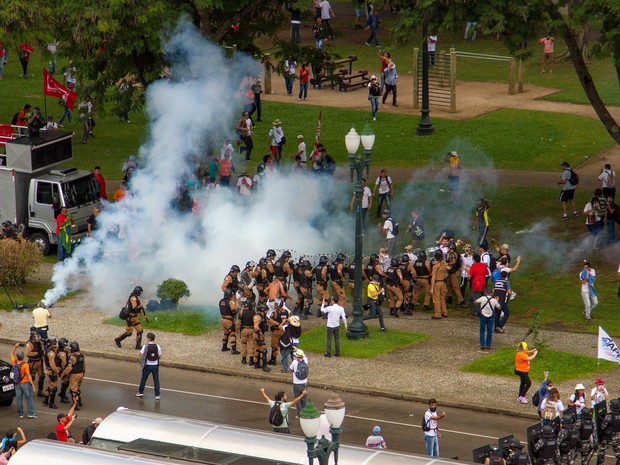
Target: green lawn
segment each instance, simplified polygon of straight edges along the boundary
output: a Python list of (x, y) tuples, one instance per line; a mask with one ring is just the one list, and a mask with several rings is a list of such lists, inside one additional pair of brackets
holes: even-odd
[[(591, 357), (550, 350), (543, 350), (531, 363), (530, 378), (541, 382), (544, 378), (544, 371), (549, 371), (549, 377), (555, 382), (560, 382), (572, 379), (579, 380), (616, 369), (618, 364), (608, 361), (598, 361), (595, 357)], [(511, 347), (506, 347), (483, 356), (463, 367), (461, 371), (487, 374), (495, 376), (501, 376), (514, 377), (514, 365), (515, 349)]]
[[(148, 330), (157, 330), (178, 333), (193, 336), (198, 336), (206, 332), (219, 326), (219, 318), (208, 316), (211, 314), (196, 309), (188, 311), (160, 311), (148, 313), (149, 322), (142, 321), (142, 326)], [(125, 322), (116, 317), (105, 319), (104, 323), (122, 327), (126, 326)]]
[[(343, 327), (341, 330), (340, 340), (341, 348), (340, 352), (342, 357), (363, 358), (371, 358), (392, 352), (400, 348), (423, 342), (431, 336), (427, 334), (390, 330), (388, 333), (382, 333), (377, 326), (368, 326), (369, 334), (369, 338), (358, 340), (348, 340)], [(324, 353), (326, 345), (326, 337), (327, 331), (325, 326), (321, 326), (312, 330), (303, 333), (301, 348), (305, 351), (316, 353)]]

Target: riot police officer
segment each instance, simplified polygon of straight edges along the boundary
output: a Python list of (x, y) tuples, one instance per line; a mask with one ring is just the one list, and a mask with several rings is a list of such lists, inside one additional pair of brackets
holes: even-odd
[(598, 446), (597, 432), (593, 421), (591, 411), (587, 408), (583, 408), (577, 422), (577, 428), (579, 432), (579, 444), (577, 452), (581, 454), (581, 463), (587, 465), (594, 454)]
[(506, 461), (502, 455), (501, 451), (498, 445), (495, 444), (490, 446), (489, 455), (485, 460), (484, 465), (506, 465)]
[(510, 440), (510, 445), (509, 454), (507, 460), (507, 465), (531, 465), (530, 456), (523, 450), (523, 446), (517, 437)]
[(292, 275), (293, 271), (290, 265), (290, 261), (291, 255), (290, 251), (286, 250), (282, 254), (273, 264), (274, 274), (276, 278), (281, 279), (284, 283), (286, 292), (288, 292), (288, 285), (287, 281), (290, 275)]
[[(277, 357), (280, 347), (280, 339), (282, 338), (284, 331), (281, 325), (289, 318), (290, 313), (282, 301), (275, 306), (274, 312), (267, 318), (267, 322), (271, 329), (271, 357), (268, 363), (270, 365), (275, 365), (277, 361)], [(266, 305), (260, 310), (266, 314), (268, 309)], [(310, 297), (310, 304), (312, 303), (312, 299)]]
[(273, 249), (269, 249), (266, 253), (266, 257), (264, 258), (265, 262), (265, 268), (267, 276), (267, 283), (271, 283), (275, 275), (275, 271), (274, 267), (273, 262), (276, 257), (276, 253)]
[(401, 289), (402, 276), (399, 267), (399, 260), (396, 258), (391, 258), (390, 267), (387, 272), (386, 285), (388, 295), (390, 311), (390, 315), (398, 318), (400, 308), (403, 302), (403, 297)]
[(443, 254), (440, 250), (436, 250), (434, 254), (434, 264), (432, 265), (430, 290), (432, 295), (434, 310), (434, 315), (430, 318), (435, 319), (440, 319), (448, 316), (446, 305), (447, 286), (446, 283), (448, 275), (447, 265), (443, 258)]
[(272, 371), (267, 365), (267, 349), (265, 341), (265, 333), (268, 329), (268, 326), (266, 314), (266, 306), (260, 306), (257, 313), (253, 317), (253, 336), (256, 348), (256, 355), (254, 368), (259, 369), (261, 368), (265, 371)]
[(300, 291), (300, 273), (303, 267), (303, 257), (299, 257), (298, 263), (291, 266), (292, 270), (293, 287), (297, 295), (297, 300), (294, 308), (292, 313), (300, 315), (302, 313), (303, 303), (303, 296)]
[(365, 272), (368, 279), (376, 274), (380, 276), (380, 283), (383, 288), (385, 285), (385, 278), (387, 278), (387, 274), (383, 271), (379, 262), (379, 256), (376, 254), (370, 254), (369, 261), (365, 268)]
[(63, 378), (68, 379), (70, 391), (75, 409), (79, 411), (82, 406), (81, 393), (81, 386), (85, 373), (86, 368), (84, 356), (80, 351), (80, 348), (78, 342), (74, 341), (69, 344), (70, 355), (68, 361), (67, 366), (62, 373)]
[(247, 357), (249, 357), (250, 365), (254, 364), (255, 348), (253, 334), (253, 330), (254, 326), (253, 319), (256, 313), (254, 309), (254, 303), (246, 300), (238, 315), (236, 322), (236, 331), (240, 338), (241, 342), (241, 364), (247, 364)]
[(604, 462), (607, 449), (611, 444), (616, 458), (616, 464), (620, 463), (620, 399), (612, 399), (609, 403), (610, 410), (605, 416), (602, 422), (601, 427), (602, 436), (600, 439), (600, 443), (597, 455), (597, 465), (600, 465)]
[[(241, 353), (236, 348), (235, 321), (238, 306), (233, 292), (231, 288), (226, 288), (224, 292), (224, 297), (220, 300), (218, 305), (221, 316), (221, 322), (223, 330), (223, 335), (222, 339), (223, 343), (221, 350), (222, 352), (231, 350), (231, 354), (236, 355)], [(229, 339), (231, 344), (231, 349), (228, 348), (228, 343)]]
[(555, 434), (551, 426), (545, 425), (542, 429), (542, 435), (534, 445), (533, 450), (538, 460), (538, 465), (548, 465), (557, 464), (559, 459), (558, 452), (558, 442)]
[(136, 334), (136, 340), (135, 349), (139, 351), (142, 347), (141, 342), (142, 341), (143, 329), (141, 325), (140, 314), (144, 317), (145, 321), (148, 322), (148, 318), (145, 310), (139, 298), (143, 292), (143, 288), (140, 286), (136, 286), (130, 295), (127, 302), (126, 307), (129, 311), (129, 315), (126, 321), (126, 331), (114, 339), (117, 347), (121, 348), (121, 342), (130, 336), (135, 328)]
[(402, 277), (401, 284), (401, 291), (403, 295), (403, 301), (405, 309), (405, 315), (413, 315), (411, 310), (412, 290), (413, 292), (412, 280), (415, 274), (415, 270), (410, 262), (410, 258), (408, 254), (403, 254), (399, 265), (399, 269)]
[(259, 303), (263, 302), (267, 300), (267, 294), (266, 290), (269, 284), (267, 271), (266, 266), (266, 260), (263, 258), (261, 258), (258, 263), (255, 269), (256, 288), (258, 292), (258, 301)]
[(346, 304), (346, 295), (344, 289), (344, 276), (345, 272), (344, 263), (346, 256), (342, 253), (338, 253), (336, 260), (332, 264), (330, 275), (332, 291), (332, 295), (338, 295), (340, 304), (344, 307)]
[(239, 288), (239, 284), (238, 277), (240, 270), (239, 266), (233, 265), (230, 269), (229, 273), (225, 277), (222, 283), (221, 288), (222, 292), (226, 292), (226, 289), (230, 289), (233, 293), (237, 292)]
[(58, 377), (61, 371), (60, 368), (60, 361), (58, 357), (58, 347), (57, 338), (50, 336), (48, 339), (48, 345), (45, 351), (44, 362), (47, 378), (48, 376), (48, 385), (45, 393), (45, 397), (43, 404), (48, 406), (53, 409), (57, 409), (58, 408), (55, 402), (56, 393), (57, 391)]
[(29, 340), (27, 342), (25, 348), (25, 354), (28, 358), (28, 362), (33, 382), (37, 375), (39, 376), (38, 381), (37, 397), (45, 397), (43, 390), (45, 376), (43, 366), (44, 347), (39, 334), (35, 327), (31, 327)]
[[(65, 338), (60, 338), (58, 341), (58, 345), (57, 356), (59, 372), (62, 373), (67, 366), (69, 358), (69, 354), (67, 348), (69, 341)], [(69, 403), (68, 397), (65, 395), (69, 385), (68, 380), (63, 380), (61, 377), (61, 387), (59, 397), (61, 403)]]
[[(329, 293), (327, 289), (329, 278), (329, 269), (328, 260), (327, 256), (321, 256), (319, 260), (319, 264), (315, 267), (314, 272), (316, 283), (316, 288), (317, 298), (319, 302), (329, 298)], [(321, 317), (320, 305), (317, 312), (317, 317)]]
[(460, 257), (456, 250), (457, 248), (455, 242), (451, 242), (448, 244), (449, 250), (445, 258), (449, 270), (448, 279), (448, 288), (449, 302), (451, 302), (452, 294), (456, 295), (458, 301), (458, 305), (465, 309), (466, 303), (460, 289), (460, 279), (458, 271), (460, 270)]
[(574, 463), (577, 449), (579, 445), (579, 432), (574, 421), (573, 415), (569, 414), (564, 414), (562, 418), (562, 429), (558, 435), (558, 443), (560, 458), (560, 463), (563, 465), (571, 465)]
[(309, 260), (304, 259), (299, 271), (300, 286), (299, 284), (299, 294), (302, 299), (301, 317), (306, 320), (310, 313), (310, 309), (313, 303), (312, 288), (314, 276), (312, 272), (312, 266)]
[(249, 300), (255, 302), (256, 298), (255, 294), (253, 290), (256, 286), (256, 277), (258, 273), (255, 271), (256, 265), (254, 261), (248, 261), (244, 269), (240, 274), (240, 278), (239, 287), (243, 291), (243, 295), (242, 300)]
[(431, 267), (425, 252), (421, 250), (416, 253), (417, 259), (413, 264), (415, 285), (414, 287), (412, 299), (413, 305), (418, 305), (419, 296), (421, 291), (424, 291), (423, 310), (430, 310), (429, 306), (431, 301), (430, 283), (431, 275)]

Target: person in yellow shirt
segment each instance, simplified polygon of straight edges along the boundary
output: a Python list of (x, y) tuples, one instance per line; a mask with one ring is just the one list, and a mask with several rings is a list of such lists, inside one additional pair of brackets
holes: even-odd
[(385, 289), (382, 288), (380, 284), (380, 278), (378, 274), (375, 274), (370, 278), (370, 282), (367, 287), (367, 301), (370, 308), (370, 312), (368, 316), (364, 317), (364, 320), (373, 319), (378, 317), (380, 326), (382, 332), (386, 332), (388, 331), (384, 324), (383, 315), (381, 305), (385, 295)]
[(450, 202), (459, 202), (460, 179), (460, 175), (462, 168), (462, 162), (456, 151), (452, 151), (447, 153), (445, 161), (449, 164), (448, 183), (448, 189), (450, 193)]
[(519, 344), (515, 357), (515, 374), (520, 377), (520, 382), (519, 391), (517, 399), (520, 402), (525, 404), (529, 402), (526, 395), (531, 385), (531, 381), (529, 377), (530, 365), (530, 361), (535, 358), (538, 352), (536, 349), (532, 349), (528, 350), (528, 346), (526, 342), (522, 340)]

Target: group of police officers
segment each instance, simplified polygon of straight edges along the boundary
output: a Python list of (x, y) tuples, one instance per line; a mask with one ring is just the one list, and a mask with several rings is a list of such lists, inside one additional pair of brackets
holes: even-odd
[[(59, 385), (60, 385), (59, 399), (61, 403), (74, 403), (77, 411), (82, 407), (81, 386), (85, 373), (86, 367), (84, 355), (80, 351), (79, 343), (75, 341), (70, 342), (65, 338), (48, 337), (47, 331), (31, 327), (30, 336), (25, 345), (25, 352), (33, 382), (38, 376), (37, 397), (43, 397), (43, 404), (53, 409), (59, 408), (55, 403)], [(68, 389), (71, 396), (71, 402), (66, 394)], [(48, 381), (47, 386), (44, 390), (46, 376)]]
[(496, 445), (487, 446), (474, 450), (474, 460), (482, 462), (486, 465), (529, 465), (533, 462), (537, 465), (573, 465), (579, 455), (582, 465), (588, 465), (595, 454), (597, 458), (597, 465), (603, 465), (607, 451), (611, 446), (616, 458), (616, 465), (620, 464), (620, 399), (612, 399), (609, 403), (609, 411), (604, 404), (595, 406), (595, 418), (589, 408), (583, 408), (579, 414), (565, 412), (561, 419), (557, 417), (555, 421), (540, 428), (540, 424), (534, 425), (528, 429), (528, 440), (531, 456), (523, 450), (523, 446), (518, 439), (512, 438), (504, 442), (503, 447)]

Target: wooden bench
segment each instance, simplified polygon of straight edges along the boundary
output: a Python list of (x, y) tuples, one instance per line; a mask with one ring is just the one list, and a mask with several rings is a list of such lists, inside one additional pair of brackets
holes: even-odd
[(345, 91), (345, 92), (349, 89), (357, 87), (363, 87), (367, 86), (370, 81), (367, 70), (361, 70), (355, 74), (350, 74), (339, 77), (339, 91)]
[(336, 83), (339, 83), (340, 78), (346, 75), (346, 69), (338, 69), (340, 70), (332, 71), (329, 75), (322, 72), (317, 75), (313, 78), (310, 79), (310, 83), (315, 87), (321, 85), (326, 82), (330, 82), (332, 90), (335, 88)]
[(329, 70), (330, 69), (335, 69), (339, 67), (341, 65), (348, 64), (348, 74), (352, 74), (352, 63), (358, 60), (357, 56), (352, 55), (342, 59), (332, 61), (328, 61), (326, 64)]

